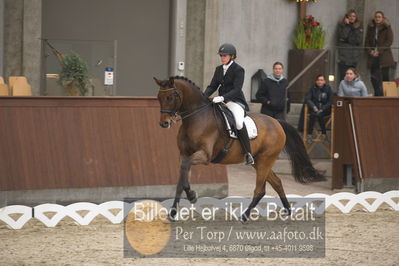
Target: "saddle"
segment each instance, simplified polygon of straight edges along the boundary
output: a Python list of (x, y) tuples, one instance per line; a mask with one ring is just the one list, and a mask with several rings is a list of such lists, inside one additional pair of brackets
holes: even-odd
[[(224, 105), (220, 104), (218, 104), (218, 109), (222, 115), (224, 119), (225, 125), (225, 127), (229, 134), (230, 138), (231, 138), (237, 139), (237, 130), (235, 121), (233, 113)], [(249, 139), (253, 139), (257, 137), (258, 133), (258, 131), (255, 123), (252, 118), (246, 115), (246, 113), (245, 112), (244, 123), (245, 127), (248, 133), (248, 135)]]
[[(233, 142), (233, 139), (237, 139), (237, 131), (235, 121), (233, 114), (225, 105), (221, 104), (216, 104), (214, 110), (222, 115), (224, 121), (225, 127), (230, 137), (228, 142), (226, 143), (224, 147), (211, 161), (211, 163), (219, 163), (226, 156), (230, 149)], [(245, 127), (248, 133), (249, 139), (255, 139), (258, 133), (256, 125), (251, 117), (245, 115), (244, 122)]]

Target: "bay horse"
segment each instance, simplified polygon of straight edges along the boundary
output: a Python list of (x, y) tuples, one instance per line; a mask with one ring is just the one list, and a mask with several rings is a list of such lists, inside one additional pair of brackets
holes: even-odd
[[(188, 179), (189, 170), (192, 165), (209, 164), (219, 153), (230, 140), (221, 114), (215, 111), (216, 104), (212, 103), (194, 83), (183, 77), (172, 77), (167, 80), (160, 80), (154, 77), (155, 82), (160, 86), (157, 98), (160, 104), (160, 127), (169, 128), (179, 114), (182, 121), (177, 138), (177, 143), (181, 158), (180, 171), (174, 202), (171, 209), (170, 215), (173, 220), (177, 212), (177, 208), (183, 189), (186, 193), (187, 199), (192, 203), (196, 203), (197, 195), (190, 187)], [(265, 195), (265, 186), (268, 181), (278, 194), (288, 215), (292, 214), (291, 209), (283, 188), (280, 178), (273, 172), (272, 167), (283, 149), (287, 152), (291, 161), (293, 175), (296, 181), (303, 183), (324, 180), (324, 176), (314, 168), (307, 153), (302, 139), (294, 127), (284, 121), (277, 120), (264, 114), (251, 113), (247, 114), (254, 120), (258, 130), (258, 136), (250, 141), (251, 150), (255, 160), (254, 167), (256, 171), (256, 185), (251, 203), (240, 218), (242, 223), (247, 221), (251, 211)], [(236, 164), (244, 162), (244, 153), (238, 140), (233, 140), (229, 151), (219, 163), (224, 164)]]

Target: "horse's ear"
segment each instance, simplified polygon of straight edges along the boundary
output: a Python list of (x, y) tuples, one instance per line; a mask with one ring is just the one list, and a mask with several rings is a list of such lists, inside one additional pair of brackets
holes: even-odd
[(171, 77), (169, 79), (169, 87), (172, 88), (174, 87), (174, 79), (175, 78)]
[(161, 86), (161, 80), (159, 80), (155, 77), (153, 77), (153, 78), (158, 85)]

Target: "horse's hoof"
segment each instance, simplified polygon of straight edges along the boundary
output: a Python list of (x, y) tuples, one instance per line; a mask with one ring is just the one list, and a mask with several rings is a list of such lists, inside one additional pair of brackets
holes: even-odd
[(198, 198), (197, 197), (197, 193), (194, 191), (190, 191), (188, 197), (188, 201), (189, 199), (190, 203), (194, 204), (196, 203)]
[(284, 214), (282, 214), (286, 217), (287, 217), (291, 216), (291, 212), (292, 214), (291, 209), (287, 209), (286, 207)]
[(190, 203), (195, 204), (197, 201), (197, 197), (196, 197), (192, 200), (190, 200)]
[(244, 224), (248, 222), (248, 218), (244, 213), (240, 218), (239, 221), (242, 223), (240, 224)]
[(168, 219), (168, 221), (172, 223), (178, 221), (174, 218), (172, 218), (169, 214)]
[(175, 219), (177, 212), (176, 208), (172, 208), (170, 211), (169, 216), (168, 214), (169, 221), (173, 222), (177, 220)]

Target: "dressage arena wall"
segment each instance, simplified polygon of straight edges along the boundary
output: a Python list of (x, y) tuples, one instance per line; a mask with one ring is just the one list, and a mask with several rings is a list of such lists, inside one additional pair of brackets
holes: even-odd
[[(74, 202), (79, 201), (102, 202), (112, 200), (121, 200), (125, 197), (173, 197), (179, 173), (179, 154), (176, 144), (176, 137), (180, 123), (169, 129), (162, 129), (159, 125), (159, 104), (156, 97), (0, 97), (0, 205), (52, 202)], [(202, 196), (223, 197), (227, 196), (227, 174), (226, 167), (221, 165), (197, 166), (192, 167), (191, 183), (195, 184)]]
[[(13, 205), (0, 208), (0, 220), (6, 224), (12, 229), (21, 229), (29, 220), (34, 219), (38, 220), (48, 227), (55, 227), (63, 218), (68, 217), (72, 219), (79, 225), (87, 225), (91, 223), (94, 218), (100, 215), (104, 217), (114, 224), (121, 223), (129, 212), (123, 210), (131, 210), (135, 203), (128, 203), (121, 201), (110, 201), (99, 204), (95, 204), (87, 202), (80, 202), (64, 206), (57, 204), (43, 204), (31, 207), (20, 205)], [(323, 214), (328, 208), (333, 207), (343, 213), (349, 213), (352, 211), (359, 211), (359, 207), (366, 212), (374, 212), (381, 208), (395, 211), (399, 211), (399, 205), (397, 201), (399, 197), (399, 191), (390, 191), (382, 194), (378, 192), (370, 191), (357, 194), (342, 192), (331, 195), (319, 193), (315, 193), (304, 196), (291, 194), (287, 195), (288, 201), (298, 208), (305, 206), (311, 199), (315, 204), (322, 199), (324, 203), (315, 208), (315, 214)], [(179, 206), (183, 207), (192, 208), (198, 213), (202, 213), (202, 207), (206, 206), (220, 210), (230, 210), (225, 208), (227, 204), (240, 202), (248, 206), (251, 200), (250, 198), (236, 197), (228, 197), (223, 199), (209, 198), (199, 198), (197, 202), (192, 205), (187, 199), (182, 199)], [(257, 208), (261, 217), (266, 217), (268, 214), (266, 210), (258, 205)], [(168, 199), (161, 202), (161, 205), (167, 208), (172, 205), (173, 199)], [(260, 203), (267, 202), (270, 196), (266, 196), (261, 199)], [(281, 201), (277, 200), (276, 205), (283, 209)], [(17, 220), (15, 215), (18, 215)]]
[(399, 189), (399, 166), (398, 162), (399, 154), (399, 97), (334, 97), (334, 109), (335, 107), (334, 120), (333, 155), (333, 176), (332, 189), (338, 189), (342, 188), (345, 182), (345, 165), (352, 165), (354, 178), (357, 184), (360, 184), (360, 191), (367, 190), (378, 191), (383, 192), (395, 189)]

